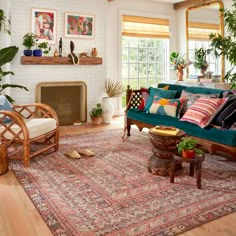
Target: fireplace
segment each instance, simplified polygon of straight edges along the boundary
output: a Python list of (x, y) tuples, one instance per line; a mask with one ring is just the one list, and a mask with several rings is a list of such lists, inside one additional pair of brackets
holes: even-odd
[(56, 112), (58, 116), (60, 125), (68, 125), (78, 121), (85, 122), (87, 121), (87, 87), (85, 83), (81, 81), (71, 81), (67, 82), (42, 82), (36, 85), (36, 102), (44, 103), (50, 105)]

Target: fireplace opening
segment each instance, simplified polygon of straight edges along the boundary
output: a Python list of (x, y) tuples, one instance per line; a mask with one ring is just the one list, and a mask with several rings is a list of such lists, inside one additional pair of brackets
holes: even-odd
[(87, 122), (87, 87), (85, 83), (81, 81), (76, 82), (42, 82), (36, 85), (36, 102), (44, 103), (50, 105), (56, 112), (58, 116), (60, 125), (69, 125), (74, 123), (83, 122)]

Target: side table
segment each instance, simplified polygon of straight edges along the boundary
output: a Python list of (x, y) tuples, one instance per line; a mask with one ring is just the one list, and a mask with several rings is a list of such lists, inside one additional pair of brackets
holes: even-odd
[(183, 162), (187, 162), (190, 163), (190, 176), (194, 176), (194, 169), (196, 172), (196, 176), (197, 186), (200, 190), (201, 188), (201, 180), (202, 162), (203, 162), (205, 158), (204, 154), (200, 155), (195, 155), (195, 157), (193, 158), (183, 158), (182, 156), (178, 155), (173, 155), (172, 159), (171, 160), (170, 180), (170, 183), (174, 183), (174, 179), (176, 170), (176, 165)]
[(6, 144), (0, 143), (0, 175), (1, 175), (5, 174), (8, 170), (8, 163), (7, 152), (7, 148)]
[[(165, 134), (154, 132), (153, 131), (154, 128), (151, 128), (148, 133), (149, 139), (152, 144), (153, 148), (152, 149), (153, 154), (150, 158), (148, 162), (148, 171), (152, 173), (153, 174), (163, 176), (169, 176), (170, 174), (170, 167), (171, 159), (174, 153), (176, 152), (177, 148), (176, 144), (180, 142), (181, 138), (185, 136), (185, 132), (181, 130), (179, 132), (177, 135), (173, 135)], [(176, 172), (180, 171), (181, 173), (183, 168), (181, 163), (180, 163), (176, 165)]]

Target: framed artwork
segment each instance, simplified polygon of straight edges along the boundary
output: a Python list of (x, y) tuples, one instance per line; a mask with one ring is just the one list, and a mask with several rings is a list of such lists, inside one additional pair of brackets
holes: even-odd
[(39, 40), (38, 39), (39, 42), (46, 41), (50, 44), (56, 44), (56, 20), (57, 14), (56, 10), (42, 9), (32, 8), (31, 11), (31, 32), (33, 32)]
[(95, 22), (95, 16), (93, 15), (80, 14), (70, 13), (65, 13), (65, 37), (79, 38), (90, 39), (94, 38), (95, 28), (94, 30)]

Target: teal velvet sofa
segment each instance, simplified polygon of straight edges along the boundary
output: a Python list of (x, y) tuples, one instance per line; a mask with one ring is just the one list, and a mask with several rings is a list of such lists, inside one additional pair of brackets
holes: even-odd
[[(132, 135), (131, 134), (131, 126), (136, 125), (141, 132), (143, 128), (151, 128), (157, 125), (173, 126), (182, 130), (188, 135), (193, 137), (198, 140), (198, 142), (208, 150), (211, 155), (218, 152), (223, 152), (227, 154), (236, 160), (236, 129), (224, 129), (216, 127), (209, 125), (204, 128), (202, 128), (195, 124), (184, 121), (182, 121), (178, 118), (164, 115), (148, 113), (139, 109), (138, 108), (140, 104), (142, 96), (141, 90), (132, 90), (129, 85), (126, 92), (127, 113), (126, 111), (127, 118), (126, 127), (128, 136)], [(174, 84), (160, 83), (157, 88), (162, 88), (165, 86), (169, 86), (169, 90), (177, 91), (176, 98), (180, 97), (182, 90), (185, 90), (192, 93), (211, 94), (219, 94), (219, 97), (222, 97), (224, 90), (208, 88), (204, 87), (195, 87), (178, 85)]]

